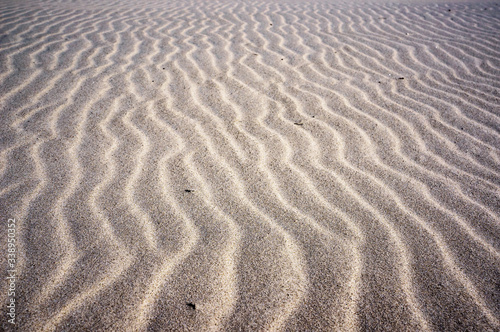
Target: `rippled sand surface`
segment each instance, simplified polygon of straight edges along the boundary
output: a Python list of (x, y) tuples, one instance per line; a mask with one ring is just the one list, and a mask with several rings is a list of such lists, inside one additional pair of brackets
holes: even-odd
[(7, 322), (8, 283), (1, 282), (2, 329), (24, 331), (494, 331), (500, 330), (500, 4), (338, 4), (326, 2), (234, 1), (170, 1), (110, 2), (1, 1), (0, 26), (0, 216), (2, 223), (0, 278), (7, 278), (7, 218), (16, 218), (17, 243), (16, 326)]

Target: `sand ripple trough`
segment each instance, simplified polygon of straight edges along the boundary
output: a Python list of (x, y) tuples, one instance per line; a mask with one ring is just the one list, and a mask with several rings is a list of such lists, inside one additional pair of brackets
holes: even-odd
[[(1, 282), (2, 330), (33, 331), (195, 331), (203, 330), (308, 331), (500, 331), (500, 4), (337, 4), (325, 1), (155, 1), (1, 1), (0, 22), (0, 217), (6, 231), (7, 218), (17, 219), (16, 326), (7, 322), (8, 283)], [(0, 266), (7, 267), (7, 232), (3, 232)], [(8, 269), (2, 268), (0, 276), (5, 281)]]

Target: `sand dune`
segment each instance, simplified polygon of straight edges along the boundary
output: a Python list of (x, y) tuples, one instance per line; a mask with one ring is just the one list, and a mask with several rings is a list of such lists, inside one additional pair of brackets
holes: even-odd
[[(8, 322), (9, 283), (1, 283), (2, 329), (24, 331), (277, 331), (500, 331), (500, 4), (344, 4), (291, 1), (187, 1), (99, 2), (3, 1), (0, 17), (0, 214), (3, 226), (1, 266), (7, 267), (7, 219), (16, 218), (16, 326)], [(3, 267), (0, 274), (3, 281), (10, 273)]]

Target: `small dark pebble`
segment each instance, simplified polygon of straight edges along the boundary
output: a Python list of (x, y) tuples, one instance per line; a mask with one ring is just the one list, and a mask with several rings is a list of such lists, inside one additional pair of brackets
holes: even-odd
[(382, 81), (378, 81), (379, 85), (381, 82)]
[(255, 53), (254, 53), (254, 55), (259, 55)]
[(154, 82), (154, 81), (155, 80), (151, 81)]
[(315, 118), (314, 114), (313, 116), (312, 114), (312, 118)]
[(404, 80), (404, 77), (399, 77), (398, 79), (400, 80)]
[(165, 68), (162, 69), (165, 70)]
[(283, 58), (280, 60), (285, 60)]
[(448, 9), (448, 12), (451, 12), (451, 9)]
[(273, 24), (270, 24), (271, 27)]
[(297, 122), (293, 123), (296, 125), (303, 125), (303, 123)]
[(185, 192), (191, 193), (189, 192), (194, 192), (194, 190), (189, 189), (185, 189)]
[(192, 302), (188, 302), (185, 304), (194, 310), (196, 309), (196, 308), (195, 304), (191, 303)]

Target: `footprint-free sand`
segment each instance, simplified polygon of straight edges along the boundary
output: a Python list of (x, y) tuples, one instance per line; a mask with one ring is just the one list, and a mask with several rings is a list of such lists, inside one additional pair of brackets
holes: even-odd
[[(0, 269), (1, 330), (15, 331), (500, 331), (500, 2), (471, 3), (416, 2), (264, 1), (10, 1), (0, 0)], [(8, 315), (13, 298), (15, 303), (15, 326)]]

